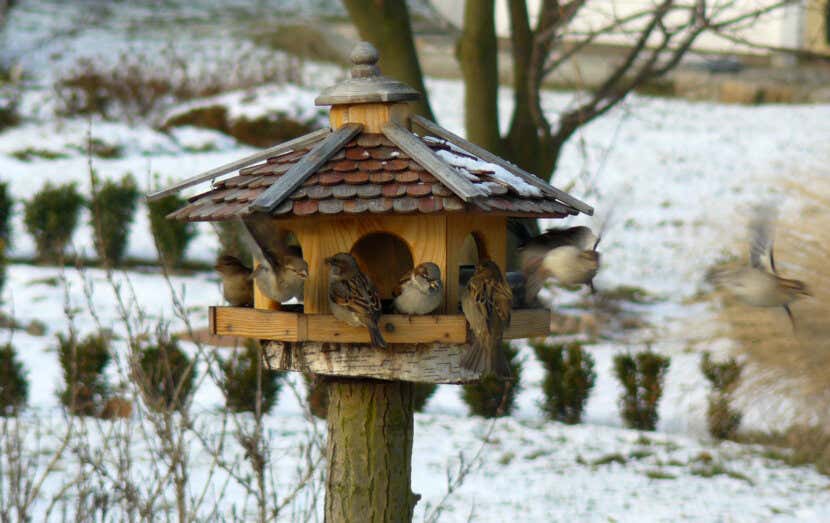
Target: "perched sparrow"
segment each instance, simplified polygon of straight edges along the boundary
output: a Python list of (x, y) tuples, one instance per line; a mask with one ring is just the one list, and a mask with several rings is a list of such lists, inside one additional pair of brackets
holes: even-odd
[(561, 283), (567, 285), (587, 284), (594, 293), (593, 280), (599, 270), (600, 256), (596, 249), (600, 240), (588, 227), (578, 226), (564, 229), (549, 229), (544, 233), (529, 240), (519, 248), (519, 259), (522, 270), (527, 280), (526, 289), (526, 302), (532, 303), (547, 278), (554, 277)]
[(378, 292), (375, 286), (359, 268), (355, 259), (348, 253), (338, 253), (332, 257), (326, 258), (325, 263), (330, 266), (328, 295), (330, 309), (336, 318), (352, 326), (364, 326), (368, 328), (370, 334), (372, 346), (386, 349), (387, 345), (378, 328), (378, 323), (381, 313), (381, 304)]
[(304, 282), (308, 275), (308, 264), (302, 257), (300, 249), (296, 246), (287, 245), (284, 237), (279, 234), (274, 234), (269, 223), (253, 220), (244, 221), (243, 238), (254, 258), (258, 264), (250, 276), (264, 295), (275, 302), (281, 303), (294, 298), (302, 301)]
[(484, 375), (494, 374), (500, 377), (510, 377), (510, 372), (506, 358), (500, 347), (504, 330), (510, 324), (512, 297), (512, 293), (498, 266), (490, 260), (486, 260), (477, 266), (475, 272), (462, 292), (462, 310), (469, 324), (472, 336), (472, 344), (460, 361), (461, 366)]
[[(789, 305), (799, 297), (811, 295), (805, 283), (799, 280), (783, 278), (777, 275), (773, 251), (773, 234), (775, 210), (767, 205), (757, 208), (749, 226), (751, 239), (749, 266), (738, 269), (713, 269), (707, 275), (708, 280), (731, 293), (735, 298), (747, 305), (758, 307), (783, 307), (795, 329), (795, 321)], [(770, 271), (765, 268), (761, 258), (768, 250)]]
[(269, 257), (259, 260), (259, 264), (251, 275), (261, 292), (270, 299), (281, 303), (296, 297), (301, 302), (303, 298), (304, 282), (308, 275), (308, 266), (306, 261), (302, 259), (298, 248), (291, 246), (286, 248), (286, 252), (281, 255), (276, 259)]
[(443, 298), (443, 287), (440, 269), (434, 262), (424, 262), (406, 273), (400, 280), (398, 285), (393, 292), (395, 309), (403, 314), (416, 315), (423, 315), (431, 313), (440, 306)]
[(222, 280), (222, 293), (224, 298), (230, 305), (238, 307), (251, 307), (253, 304), (253, 287), (251, 279), (251, 269), (241, 262), (238, 258), (228, 255), (223, 255), (218, 258), (215, 266), (215, 270), (220, 273)]

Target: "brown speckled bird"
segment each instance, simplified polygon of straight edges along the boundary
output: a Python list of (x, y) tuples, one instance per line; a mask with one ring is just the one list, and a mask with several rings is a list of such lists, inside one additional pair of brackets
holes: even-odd
[(251, 276), (260, 291), (271, 300), (282, 303), (294, 298), (302, 301), (304, 292), (304, 283), (308, 275), (308, 264), (302, 257), (301, 249), (295, 245), (288, 245), (286, 231), (279, 231), (275, 234), (270, 225), (260, 219), (248, 219), (243, 222), (243, 234), (242, 238), (256, 261), (256, 267), (253, 271)]
[(381, 313), (381, 304), (377, 288), (359, 268), (354, 257), (346, 253), (339, 253), (325, 260), (326, 264), (330, 266), (328, 295), (331, 312), (338, 319), (352, 326), (364, 326), (369, 330), (372, 346), (385, 349), (387, 345), (380, 332), (378, 324)]
[(253, 304), (253, 285), (251, 279), (251, 269), (237, 258), (230, 255), (222, 255), (217, 260), (214, 268), (220, 275), (222, 279), (222, 293), (224, 298), (230, 305), (240, 307), (251, 307)]
[(504, 330), (510, 323), (512, 299), (512, 293), (497, 264), (487, 259), (477, 266), (475, 272), (462, 292), (462, 310), (469, 324), (472, 337), (472, 344), (460, 361), (462, 367), (480, 373), (485, 376), (494, 374), (499, 377), (510, 377), (509, 366), (505, 355), (500, 347)]
[[(795, 323), (790, 304), (801, 296), (811, 296), (806, 284), (799, 280), (783, 278), (777, 274), (773, 251), (774, 222), (776, 215), (776, 209), (768, 205), (758, 207), (749, 225), (751, 239), (749, 265), (738, 269), (712, 269), (706, 278), (718, 287), (723, 288), (744, 304), (756, 307), (783, 307), (795, 329)], [(769, 259), (769, 270), (764, 266), (763, 257), (768, 252)]]
[(553, 228), (525, 242), (519, 249), (519, 263), (527, 281), (526, 294), (526, 301), (532, 304), (547, 278), (553, 277), (562, 284), (569, 285), (587, 284), (593, 293), (593, 279), (599, 270), (600, 262), (600, 254), (596, 250), (600, 240), (587, 226), (578, 226), (562, 229)]
[(425, 262), (407, 272), (400, 280), (393, 292), (395, 309), (402, 314), (415, 315), (423, 315), (431, 313), (439, 307), (443, 299), (443, 287), (440, 268), (435, 263)]

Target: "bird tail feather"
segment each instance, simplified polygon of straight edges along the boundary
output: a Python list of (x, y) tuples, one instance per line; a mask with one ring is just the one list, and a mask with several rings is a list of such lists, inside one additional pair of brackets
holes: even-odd
[(460, 362), (461, 367), (472, 371), (478, 373), (483, 377), (494, 375), (500, 378), (510, 378), (512, 375), (506, 356), (498, 343), (487, 343), (474, 339), (468, 349), (462, 356)]
[(382, 336), (380, 331), (377, 325), (370, 325), (368, 327), (371, 339), (371, 346), (378, 348), (387, 348), (387, 344)]

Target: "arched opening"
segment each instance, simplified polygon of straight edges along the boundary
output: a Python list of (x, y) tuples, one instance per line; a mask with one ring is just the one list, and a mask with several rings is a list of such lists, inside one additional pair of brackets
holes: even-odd
[(393, 234), (377, 232), (366, 235), (356, 242), (350, 252), (356, 259), (362, 271), (374, 282), (378, 289), (382, 300), (388, 300), (392, 298), (392, 293), (399, 280), (405, 273), (413, 268), (413, 259), (407, 243)]

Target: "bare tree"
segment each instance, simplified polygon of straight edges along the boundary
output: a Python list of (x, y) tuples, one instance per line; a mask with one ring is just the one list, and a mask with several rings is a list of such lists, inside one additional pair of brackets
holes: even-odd
[[(632, 3), (618, 6), (614, 0), (540, 0), (538, 17), (532, 25), (527, 0), (508, 0), (515, 105), (507, 133), (502, 135), (499, 130), (497, 96), (498, 85), (497, 52), (494, 17), (495, 0), (466, 0), (463, 33), (456, 49), (465, 85), (465, 122), (467, 134), (474, 142), (502, 154), (524, 168), (546, 179), (551, 179), (564, 145), (581, 126), (604, 114), (637, 88), (663, 76), (676, 67), (702, 35), (709, 34), (736, 41), (741, 30), (752, 26), (760, 19), (787, 6), (797, 4), (796, 0), (760, 0), (749, 2), (734, 0), (663, 0), (642, 3), (642, 7), (631, 9)], [(625, 42), (620, 60), (613, 62), (607, 75), (592, 88), (580, 83), (573, 86), (580, 91), (566, 110), (556, 114), (545, 113), (541, 102), (540, 91), (544, 80), (563, 71), (577, 54), (609, 36)], [(414, 44), (405, 45), (400, 41), (412, 39), (411, 32), (376, 30), (384, 22), (383, 13), (398, 12), (405, 7), (405, 0), (385, 0), (383, 10), (374, 9), (375, 0), (349, 0), (344, 3), (361, 36), (382, 49), (387, 64), (404, 63), (396, 54), (399, 47), (414, 48)], [(397, 70), (386, 68), (385, 73), (396, 77)], [(587, 16), (595, 23), (586, 23)]]

